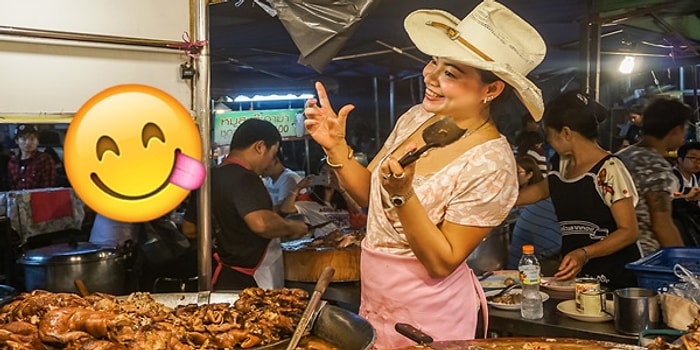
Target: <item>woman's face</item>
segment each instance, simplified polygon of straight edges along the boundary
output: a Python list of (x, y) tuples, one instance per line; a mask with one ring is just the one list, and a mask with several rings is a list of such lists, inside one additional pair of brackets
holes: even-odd
[(522, 167), (518, 165), (518, 182), (520, 187), (527, 185), (530, 180), (535, 175), (531, 172), (529, 172)]
[(22, 152), (31, 152), (35, 151), (38, 147), (39, 142), (37, 136), (34, 134), (29, 133), (24, 135), (17, 138), (17, 143), (19, 147)]
[(554, 129), (549, 127), (545, 127), (545, 132), (546, 138), (551, 147), (561, 156), (571, 153), (571, 147), (569, 142), (563, 135), (565, 130), (558, 131)]
[(471, 112), (483, 105), (483, 101), (487, 94), (489, 84), (483, 83), (479, 74), (475, 68), (443, 58), (434, 58), (423, 68), (423, 75), (426, 89), (422, 104), (427, 111), (437, 114), (453, 116)]

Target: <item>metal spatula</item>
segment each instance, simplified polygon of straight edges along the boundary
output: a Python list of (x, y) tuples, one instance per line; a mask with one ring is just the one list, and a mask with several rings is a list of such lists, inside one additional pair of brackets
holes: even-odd
[(416, 161), (420, 156), (431, 148), (442, 147), (446, 146), (456, 141), (466, 133), (467, 129), (462, 129), (454, 122), (453, 118), (448, 116), (441, 119), (428, 126), (423, 130), (422, 135), (425, 145), (414, 151), (407, 153), (399, 160), (399, 164), (404, 167)]

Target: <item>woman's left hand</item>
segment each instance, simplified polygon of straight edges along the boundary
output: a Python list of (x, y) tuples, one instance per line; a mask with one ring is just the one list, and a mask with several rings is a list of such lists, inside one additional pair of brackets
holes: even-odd
[(382, 185), (390, 195), (405, 195), (411, 191), (413, 179), (415, 171), (415, 162), (405, 168), (400, 165), (397, 159), (391, 156), (380, 165), (380, 175), (382, 178)]
[(582, 269), (586, 261), (586, 257), (584, 252), (580, 249), (575, 250), (570, 252), (563, 258), (558, 270), (554, 275), (556, 280), (569, 280), (575, 277)]

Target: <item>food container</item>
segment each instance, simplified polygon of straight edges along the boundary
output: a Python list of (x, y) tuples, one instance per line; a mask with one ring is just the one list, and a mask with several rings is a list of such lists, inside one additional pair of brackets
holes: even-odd
[(670, 248), (663, 248), (653, 253), (634, 262), (625, 265), (626, 268), (632, 270), (635, 274), (640, 287), (655, 290), (662, 288), (670, 284), (679, 282), (680, 280), (674, 273), (674, 265), (679, 264), (697, 275), (700, 274), (700, 247), (674, 247)]
[(67, 292), (78, 293), (74, 281), (78, 279), (83, 281), (89, 292), (102, 292), (119, 295), (125, 293), (126, 267), (126, 255), (114, 249), (107, 248), (87, 242), (79, 242), (71, 244), (67, 243), (52, 245), (27, 251), (18, 259), (18, 263), (24, 266), (25, 276), (25, 287), (27, 291), (39, 289), (55, 292)]
[(614, 306), (614, 325), (616, 330), (621, 333), (635, 335), (644, 330), (656, 328), (659, 321), (659, 312), (658, 293), (654, 291), (642, 288), (625, 288), (615, 290), (613, 294)]

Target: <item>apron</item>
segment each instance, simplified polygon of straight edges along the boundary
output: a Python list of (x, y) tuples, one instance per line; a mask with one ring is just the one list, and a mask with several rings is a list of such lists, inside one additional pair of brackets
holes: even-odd
[(284, 273), (283, 256), (279, 237), (269, 241), (266, 249), (257, 265), (252, 268), (248, 268), (237, 266), (225, 265), (216, 252), (214, 252), (213, 256), (217, 264), (212, 276), (212, 285), (216, 284), (223, 268), (229, 268), (253, 277), (258, 287), (264, 289), (276, 289), (284, 287)]
[[(230, 268), (239, 272), (253, 277), (258, 287), (264, 289), (275, 289), (284, 287), (284, 272), (283, 255), (279, 238), (275, 238), (270, 240), (260, 260), (254, 268), (247, 268), (236, 266), (224, 265), (216, 251), (213, 256), (217, 264), (212, 276), (212, 285), (215, 285), (223, 268)], [(233, 163), (249, 169), (248, 165), (233, 157), (229, 156), (222, 161), (222, 165)]]
[(415, 342), (396, 332), (394, 327), (397, 322), (407, 323), (414, 326), (434, 338), (434, 341), (474, 339), (478, 320), (478, 309), (481, 308), (484, 319), (484, 334), (488, 328), (488, 311), (485, 297), (476, 276), (466, 263), (460, 265), (450, 276), (440, 279), (431, 278), (420, 261), (414, 257), (389, 254), (370, 248), (363, 241), (361, 260), (361, 303), (359, 314), (370, 322), (375, 329), (376, 339), (374, 344), (376, 349), (391, 349), (412, 346)]

